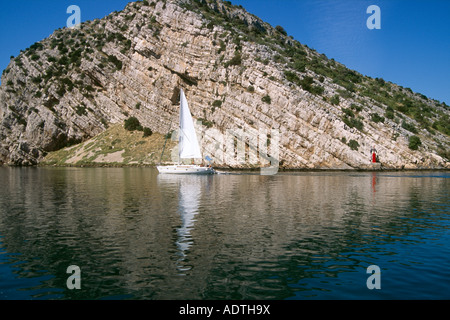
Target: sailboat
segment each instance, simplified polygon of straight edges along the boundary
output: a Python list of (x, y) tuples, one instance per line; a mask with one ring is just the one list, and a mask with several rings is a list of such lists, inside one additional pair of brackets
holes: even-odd
[[(182, 88), (180, 91), (180, 112), (179, 127), (180, 131), (179, 134), (179, 162), (182, 159), (202, 159), (202, 156), (194, 126), (193, 120), (189, 108), (188, 103)], [(157, 166), (159, 173), (164, 174), (214, 174), (215, 172), (213, 168), (209, 166), (190, 165), (178, 164), (177, 165), (161, 166)]]

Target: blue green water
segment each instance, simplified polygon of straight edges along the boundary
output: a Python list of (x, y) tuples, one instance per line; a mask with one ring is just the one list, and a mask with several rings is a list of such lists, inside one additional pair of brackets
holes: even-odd
[[(281, 173), (275, 176), (244, 174), (206, 176), (161, 176), (152, 168), (0, 168), (0, 299), (184, 299), (271, 300), (342, 299), (450, 299), (450, 172), (317, 172)], [(69, 289), (67, 268), (73, 264), (80, 268), (80, 289)], [(378, 279), (381, 289), (368, 289), (369, 265), (377, 265), (381, 269)]]

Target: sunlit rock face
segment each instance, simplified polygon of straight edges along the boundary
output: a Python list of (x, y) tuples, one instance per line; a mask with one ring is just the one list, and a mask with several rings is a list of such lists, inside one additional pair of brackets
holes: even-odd
[[(224, 144), (224, 136), (241, 132), (247, 137), (247, 150), (255, 140), (257, 151), (276, 153), (280, 167), (339, 169), (372, 168), (370, 148), (376, 147), (378, 158), (384, 168), (449, 168), (448, 156), (449, 140), (442, 123), (449, 115), (448, 106), (391, 83), (361, 75), (289, 37), (281, 27), (273, 27), (239, 7), (217, 0), (169, 0), (130, 3), (123, 11), (113, 13), (103, 19), (84, 23), (76, 28), (56, 30), (51, 36), (35, 44), (13, 59), (3, 72), (0, 90), (0, 163), (14, 165), (35, 165), (49, 152), (84, 141), (104, 131), (110, 124), (119, 123), (132, 116), (137, 117), (142, 125), (163, 134), (177, 127), (179, 89), (184, 88), (194, 118), (201, 124), (198, 128), (203, 148), (224, 165), (235, 167), (253, 166), (264, 162), (262, 158), (256, 164), (246, 156), (242, 162), (234, 156), (233, 146)], [(410, 144), (410, 136), (418, 136), (421, 142), (416, 148)], [(423, 113), (413, 116), (409, 108)]]

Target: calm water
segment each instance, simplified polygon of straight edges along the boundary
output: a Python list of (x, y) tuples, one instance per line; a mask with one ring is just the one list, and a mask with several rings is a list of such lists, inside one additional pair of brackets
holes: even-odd
[[(365, 173), (333, 172), (284, 173), (274, 176), (247, 174), (205, 176), (160, 176), (155, 169), (143, 168), (0, 168), (0, 299), (276, 299), (450, 299), (450, 172), (407, 172)], [(68, 290), (66, 283), (70, 264), (81, 268), (81, 289)], [(381, 289), (369, 290), (366, 284), (370, 264), (380, 266)]]

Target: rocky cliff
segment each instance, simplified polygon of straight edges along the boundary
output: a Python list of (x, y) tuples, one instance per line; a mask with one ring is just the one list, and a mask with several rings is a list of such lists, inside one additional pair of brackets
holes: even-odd
[[(193, 115), (201, 124), (202, 144), (207, 147), (220, 145), (222, 133), (241, 130), (257, 138), (260, 132), (277, 132), (280, 166), (289, 168), (370, 168), (370, 147), (376, 147), (380, 161), (385, 168), (449, 168), (449, 106), (389, 82), (364, 76), (313, 50), (288, 36), (281, 26), (273, 27), (239, 7), (219, 0), (167, 0), (134, 2), (102, 19), (83, 23), (76, 28), (56, 30), (51, 36), (33, 45), (14, 58), (3, 72), (0, 90), (0, 163), (14, 165), (31, 165), (39, 163), (47, 153), (85, 141), (105, 131), (111, 124), (120, 123), (132, 116), (154, 132), (165, 134), (177, 125), (179, 88), (185, 89)], [(246, 166), (234, 159), (225, 158), (225, 165)], [(268, 135), (264, 146), (275, 145), (274, 138)]]

